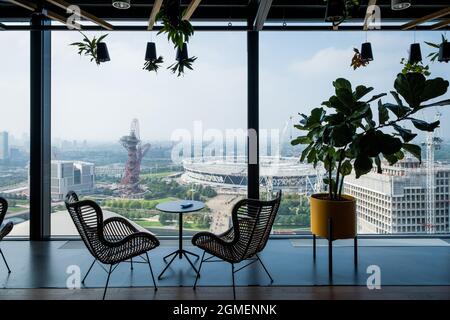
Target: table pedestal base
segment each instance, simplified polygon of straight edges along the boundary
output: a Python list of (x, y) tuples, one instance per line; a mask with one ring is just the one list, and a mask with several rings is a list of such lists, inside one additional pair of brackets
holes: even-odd
[(164, 257), (163, 259), (165, 262), (167, 258), (173, 256), (169, 263), (166, 266), (163, 270), (158, 277), (158, 279), (162, 279), (161, 278), (165, 272), (173, 262), (177, 256), (182, 260), (183, 256), (185, 257), (191, 266), (194, 270), (196, 274), (200, 277), (198, 270), (196, 268), (190, 259), (189, 260), (188, 254), (196, 257), (196, 259), (199, 259), (199, 255), (183, 249), (179, 249), (175, 251)]

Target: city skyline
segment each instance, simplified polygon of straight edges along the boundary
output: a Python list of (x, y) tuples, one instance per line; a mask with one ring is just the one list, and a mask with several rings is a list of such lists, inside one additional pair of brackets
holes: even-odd
[[(221, 130), (246, 127), (246, 48), (245, 33), (233, 32), (221, 35), (220, 40), (212, 33), (199, 32), (189, 46), (189, 53), (199, 57), (194, 66), (194, 71), (187, 73), (182, 80), (163, 68), (157, 75), (142, 70), (144, 43), (153, 37), (148, 34), (111, 33), (106, 39), (110, 50), (112, 61), (97, 67), (83, 57), (79, 57), (69, 43), (79, 40), (80, 35), (75, 32), (53, 32), (52, 113), (52, 136), (67, 140), (113, 142), (118, 138), (117, 132), (126, 132), (132, 118), (138, 118), (141, 123), (141, 139), (169, 141), (172, 133), (178, 129), (191, 129), (194, 121), (203, 121), (205, 128)], [(400, 57), (406, 57), (409, 44), (414, 41), (414, 32), (390, 32), (383, 35), (375, 30), (366, 34), (374, 49), (375, 60), (364, 69), (353, 71), (349, 65), (353, 47), (359, 47), (366, 37), (365, 32), (356, 32), (343, 35), (320, 32), (311, 33), (261, 33), (260, 128), (282, 128), (289, 118), (317, 106), (332, 93), (331, 82), (338, 77), (347, 77), (354, 85), (361, 84), (370, 85), (375, 88), (374, 92), (387, 92), (391, 89), (395, 75), (401, 70)], [(0, 129), (18, 137), (29, 131), (29, 105), (28, 80), (29, 66), (28, 33), (10, 32), (1, 35), (1, 39), (14, 44), (0, 53), (1, 61), (9, 61), (1, 66), (7, 73), (12, 67), (16, 70), (9, 79), (0, 79), (0, 105), (6, 106), (4, 115), (0, 121)], [(164, 38), (153, 36), (158, 52), (166, 58), (167, 65), (173, 58), (173, 50)], [(428, 33), (416, 32), (416, 40), (421, 43), (424, 57), (431, 51), (422, 41), (438, 41), (440, 32)], [(429, 65), (433, 77), (444, 76), (448, 73), (448, 64), (434, 63)], [(450, 138), (450, 130), (444, 129), (450, 125), (450, 111), (442, 108), (442, 138)], [(432, 111), (421, 115), (424, 119), (432, 120)], [(197, 90), (210, 83), (216, 84), (205, 91)], [(313, 44), (305, 47), (301, 44), (306, 42)], [(92, 36), (98, 33), (87, 32)], [(272, 61), (284, 61), (277, 64)], [(97, 119), (106, 119), (99, 123)]]

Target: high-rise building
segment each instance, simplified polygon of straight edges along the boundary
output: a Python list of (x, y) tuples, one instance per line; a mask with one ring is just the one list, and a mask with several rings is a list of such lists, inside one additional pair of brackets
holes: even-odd
[(85, 193), (93, 191), (95, 182), (94, 175), (95, 168), (93, 163), (77, 161), (67, 161), (51, 160), (51, 188), (52, 198), (56, 200), (63, 200), (68, 191), (74, 191), (80, 193)]
[(5, 160), (9, 158), (9, 141), (8, 132), (4, 131), (5, 132), (0, 132), (0, 160)]
[(449, 232), (449, 197), (450, 165), (435, 164), (435, 208), (433, 225), (427, 224), (427, 172), (424, 166), (411, 158), (400, 162), (393, 166), (383, 165), (383, 174), (372, 172), (357, 179), (353, 176), (346, 177), (343, 191), (357, 199), (357, 221), (358, 233), (366, 234), (431, 233), (444, 233)]

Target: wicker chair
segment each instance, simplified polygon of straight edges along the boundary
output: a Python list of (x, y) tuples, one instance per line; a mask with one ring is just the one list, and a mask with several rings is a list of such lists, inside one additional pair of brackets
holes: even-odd
[[(4, 198), (0, 197), (0, 228), (3, 223), (8, 207), (8, 203), (7, 202)], [(12, 231), (13, 227), (13, 222), (8, 222), (4, 227), (0, 229), (0, 242), (5, 237)], [(9, 266), (1, 248), (0, 249), (0, 253), (7, 268), (9, 274), (10, 273), (11, 273)]]
[[(273, 201), (263, 201), (251, 199), (245, 199), (238, 202), (234, 207), (232, 211), (232, 218), (233, 226), (227, 231), (220, 235), (216, 235), (209, 232), (200, 232), (193, 236), (192, 244), (204, 250), (198, 274), (193, 287), (195, 290), (203, 262), (217, 262), (222, 260), (230, 263), (232, 268), (233, 294), (234, 299), (236, 299), (234, 274), (255, 262), (259, 261), (272, 282), (274, 282), (270, 274), (259, 257), (258, 253), (262, 251), (266, 245), (278, 210), (281, 199), (281, 190)], [(245, 260), (250, 260), (250, 262), (236, 270), (234, 265)], [(212, 255), (205, 259), (205, 253)], [(211, 260), (215, 257), (222, 259), (220, 260)]]
[[(103, 220), (103, 214), (101, 209), (94, 201), (88, 200), (79, 201), (78, 197), (75, 192), (71, 191), (66, 196), (65, 203), (68, 211), (81, 237), (87, 248), (94, 258), (92, 263), (82, 281), (83, 284), (96, 261), (109, 266), (109, 270), (103, 268), (108, 274), (103, 296), (104, 300), (111, 274), (121, 262), (130, 261), (132, 269), (133, 263), (132, 258), (141, 256), (143, 261), (136, 261), (139, 263), (148, 263), (150, 270), (155, 290), (156, 292), (157, 288), (150, 260), (147, 252), (159, 246), (159, 241), (155, 236), (148, 232), (141, 232), (126, 219), (121, 217), (113, 217)], [(146, 257), (142, 257), (143, 253)]]

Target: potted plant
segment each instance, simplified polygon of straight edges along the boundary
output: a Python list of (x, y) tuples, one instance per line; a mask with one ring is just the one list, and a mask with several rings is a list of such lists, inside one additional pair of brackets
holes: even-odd
[(426, 57), (430, 57), (431, 62), (435, 62), (437, 60), (440, 62), (444, 62), (448, 63), (449, 60), (450, 62), (450, 45), (446, 37), (442, 34), (441, 35), (442, 40), (440, 44), (433, 43), (424, 41), (426, 44), (431, 47), (437, 49), (437, 51), (431, 53)]
[[(432, 103), (426, 102), (446, 94), (449, 82), (441, 78), (427, 80), (422, 73), (399, 73), (394, 83), (394, 90), (390, 92), (396, 103), (383, 103), (380, 98), (387, 94), (378, 94), (369, 99), (363, 98), (374, 89), (360, 85), (354, 89), (348, 80), (341, 78), (334, 81), (335, 94), (322, 103), (321, 107), (314, 108), (309, 116), (301, 114), (302, 120), (294, 127), (307, 133), (292, 140), (292, 145), (304, 144), (306, 146), (299, 159), (315, 165), (322, 163), (327, 173), (324, 183), (328, 186), (328, 193), (314, 194), (311, 198), (311, 230), (313, 234), (328, 238), (329, 221), (332, 221), (333, 235), (332, 240), (337, 239), (354, 238), (356, 234), (356, 210), (355, 199), (343, 193), (344, 179), (354, 171), (357, 179), (375, 168), (381, 174), (383, 157), (391, 166), (402, 159), (406, 151), (421, 160), (421, 147), (410, 142), (418, 135), (401, 125), (405, 122), (410, 122), (419, 131), (434, 131), (439, 125), (439, 121), (428, 123), (414, 117), (418, 111), (431, 107), (449, 105), (450, 99)], [(377, 102), (378, 121), (374, 120), (371, 104)]]
[[(109, 61), (109, 55), (106, 46), (102, 41), (108, 34), (103, 35), (98, 38), (94, 37), (90, 40), (84, 33), (80, 32), (83, 37), (82, 42), (76, 42), (69, 45), (78, 47), (78, 53), (81, 57), (83, 55), (89, 57), (91, 62), (94, 61), (98, 65), (103, 62)], [(101, 47), (101, 50), (98, 49)]]
[(198, 58), (194, 56), (189, 58), (188, 53), (187, 45), (185, 42), (182, 47), (182, 49), (178, 48), (177, 51), (176, 58), (176, 62), (169, 66), (167, 69), (170, 69), (174, 74), (177, 73), (177, 77), (184, 75), (185, 69), (186, 68), (192, 70), (193, 70), (192, 65), (194, 61)]
[(163, 5), (156, 18), (157, 20), (162, 22), (163, 26), (158, 32), (157, 34), (166, 33), (168, 40), (173, 43), (175, 49), (182, 48), (184, 43), (188, 43), (190, 38), (194, 33), (193, 25), (187, 20), (183, 20), (180, 8), (180, 0), (168, 0), (164, 1)]

